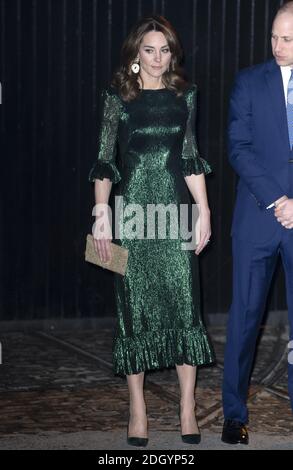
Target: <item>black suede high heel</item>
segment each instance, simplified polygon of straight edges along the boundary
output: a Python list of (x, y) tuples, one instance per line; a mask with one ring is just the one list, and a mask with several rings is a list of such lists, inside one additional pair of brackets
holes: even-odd
[(128, 436), (129, 432), (129, 420), (128, 418), (127, 435), (127, 441), (128, 445), (139, 447), (146, 447), (148, 443), (148, 438), (136, 437), (130, 437)]
[[(193, 434), (188, 434), (182, 435), (181, 433), (181, 438), (184, 443), (189, 444), (199, 444), (201, 441), (201, 434), (199, 433), (191, 433)], [(178, 411), (179, 417), (179, 421), (180, 419), (180, 406)]]
[(187, 444), (199, 444), (201, 441), (201, 434), (187, 434), (185, 435), (181, 435), (182, 441)]

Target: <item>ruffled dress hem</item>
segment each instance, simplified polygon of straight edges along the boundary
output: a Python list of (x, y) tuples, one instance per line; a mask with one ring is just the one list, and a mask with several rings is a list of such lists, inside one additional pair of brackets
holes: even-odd
[(145, 335), (122, 338), (116, 337), (113, 344), (113, 359), (114, 373), (118, 375), (125, 375), (136, 374), (148, 370), (170, 367), (177, 365), (188, 364), (194, 366), (210, 364), (214, 362), (214, 355), (209, 342), (205, 328), (202, 325), (188, 329), (168, 329), (158, 332), (149, 331)]

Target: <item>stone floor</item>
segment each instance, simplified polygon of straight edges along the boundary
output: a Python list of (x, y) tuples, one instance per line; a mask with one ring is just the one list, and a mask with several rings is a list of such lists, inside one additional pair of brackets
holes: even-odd
[[(50, 448), (58, 448), (58, 442), (68, 439), (62, 448), (84, 448), (86, 441), (91, 449), (123, 448), (121, 443), (124, 439), (128, 412), (128, 393), (125, 379), (113, 375), (111, 365), (112, 325), (102, 321), (95, 328), (63, 329), (45, 330), (7, 331), (0, 334), (2, 349), (2, 364), (0, 368), (0, 448), (45, 448), (50, 440)], [(286, 388), (287, 376), (288, 335), (286, 327), (265, 326), (262, 331), (253, 373), (249, 399), (250, 421), (249, 428), (251, 437), (267, 436), (267, 446), (274, 446), (274, 441), (286, 443), (287, 448), (293, 448), (293, 420)], [(145, 386), (151, 436), (160, 436), (161, 442), (168, 436), (173, 436), (164, 448), (181, 448), (179, 442), (174, 443), (179, 435), (178, 407), (179, 393), (176, 372), (173, 368), (147, 373)], [(202, 434), (213, 437), (213, 442), (218, 443), (222, 425), (221, 386), (225, 337), (225, 327), (213, 326), (208, 329), (217, 355), (216, 366), (199, 368), (196, 392), (197, 414)], [(82, 442), (81, 438), (68, 438), (77, 434), (95, 433), (99, 436), (94, 445), (90, 438)]]

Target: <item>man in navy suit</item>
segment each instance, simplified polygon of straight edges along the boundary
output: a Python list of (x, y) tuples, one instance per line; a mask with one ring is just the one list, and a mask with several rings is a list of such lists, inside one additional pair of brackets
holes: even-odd
[[(229, 315), (225, 356), (223, 391), (224, 424), (222, 438), (224, 442), (232, 444), (239, 443), (248, 444), (248, 434), (246, 426), (248, 421), (247, 400), (249, 381), (257, 338), (265, 306), (267, 295), (278, 256), (281, 255), (286, 277), (287, 298), (290, 333), (290, 342), (293, 338), (293, 151), (293, 1), (291, 1), (279, 9), (273, 23), (271, 40), (274, 59), (270, 61), (242, 71), (238, 74), (231, 96), (229, 122), (229, 156), (230, 162), (239, 177), (232, 229), (233, 249), (233, 297)], [(293, 365), (288, 363), (288, 386), (291, 405), (293, 409)]]

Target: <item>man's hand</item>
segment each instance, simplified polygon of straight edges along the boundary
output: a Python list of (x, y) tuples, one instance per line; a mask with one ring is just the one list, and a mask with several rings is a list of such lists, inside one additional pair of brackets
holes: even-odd
[(293, 199), (289, 199), (285, 196), (275, 202), (276, 208), (274, 212), (275, 216), (280, 223), (287, 229), (292, 229), (293, 227)]

